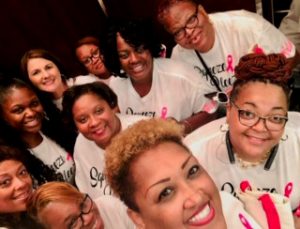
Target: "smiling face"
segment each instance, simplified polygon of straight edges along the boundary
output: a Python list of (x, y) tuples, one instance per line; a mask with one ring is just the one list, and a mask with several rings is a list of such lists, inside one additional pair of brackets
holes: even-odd
[(29, 89), (24, 87), (25, 88), (14, 88), (10, 89), (10, 90), (6, 96), (2, 105), (3, 119), (12, 127), (22, 133), (36, 133), (40, 131), (42, 125), (43, 113), (44, 112), (39, 100), (36, 95), (33, 91)]
[[(264, 121), (260, 120), (256, 125), (249, 127), (242, 125), (239, 120), (237, 108), (231, 105), (227, 109), (227, 120), (230, 130), (230, 139), (232, 143), (234, 151), (240, 155), (244, 159), (250, 161), (256, 161), (261, 158), (277, 144), (278, 144), (283, 133), (284, 129), (277, 131), (271, 131), (266, 128)], [(286, 96), (282, 88), (276, 85), (270, 83), (266, 84), (261, 82), (249, 82), (242, 87), (234, 103), (241, 109), (256, 113), (258, 115), (263, 117), (273, 115), (286, 116), (288, 107)]]
[(78, 129), (86, 138), (95, 142), (99, 146), (104, 149), (110, 142), (112, 138), (120, 131), (121, 125), (119, 120), (115, 113), (115, 110), (109, 106), (107, 102), (95, 94), (88, 93), (90, 94), (85, 94), (79, 97), (74, 104), (72, 110), (73, 117), (75, 124)]
[(117, 49), (121, 66), (122, 68), (129, 76), (134, 83), (139, 83), (152, 82), (153, 63), (153, 59), (151, 54), (149, 50), (144, 49), (143, 47), (137, 47), (135, 48), (131, 46), (122, 38), (120, 34), (117, 34)]
[(6, 160), (1, 162), (0, 163), (0, 213), (12, 213), (24, 211), (26, 210), (26, 204), (29, 197), (32, 191), (32, 180), (25, 167), (21, 162), (13, 160)]
[(202, 228), (225, 228), (225, 222), (222, 211), (219, 193), (215, 185), (212, 180), (194, 157), (182, 147), (175, 143), (168, 142), (164, 142), (140, 155), (131, 165), (130, 171), (136, 184), (134, 198), (139, 209), (139, 213), (129, 210), (129, 214), (136, 224), (142, 228), (152, 229), (157, 228), (172, 229), (191, 228), (189, 229)]
[(54, 96), (57, 94), (62, 95), (62, 94), (64, 90), (65, 86), (62, 80), (61, 74), (57, 66), (52, 61), (42, 58), (33, 58), (28, 60), (27, 69), (29, 79), (32, 83), (35, 86), (42, 91), (48, 92), (54, 94)]
[[(59, 228), (62, 229), (69, 229), (72, 223), (81, 213), (79, 205), (75, 201), (69, 202), (68, 201), (62, 202), (58, 202), (52, 201), (54, 202), (49, 203), (46, 207), (42, 209), (38, 216), (42, 223), (48, 227), (46, 228), (53, 229)], [(104, 225), (99, 212), (99, 211), (94, 203), (93, 207), (90, 213), (81, 215), (84, 221), (84, 225), (79, 229), (103, 229)]]
[(104, 61), (103, 56), (100, 52), (99, 47), (93, 44), (83, 44), (76, 49), (76, 55), (78, 59), (86, 68), (88, 72), (100, 77), (109, 77), (109, 75), (103, 61)]
[(214, 30), (213, 26), (209, 20), (208, 16), (202, 6), (198, 6), (190, 2), (177, 2), (170, 7), (162, 22), (164, 26), (169, 33), (173, 35), (177, 33), (181, 29), (185, 27), (188, 23), (193, 17), (197, 12), (197, 17), (198, 23), (192, 28), (185, 28), (185, 36), (181, 39), (177, 39), (174, 37), (176, 42), (183, 47), (189, 49), (194, 49), (200, 52), (206, 52), (210, 50), (213, 46), (214, 42)]

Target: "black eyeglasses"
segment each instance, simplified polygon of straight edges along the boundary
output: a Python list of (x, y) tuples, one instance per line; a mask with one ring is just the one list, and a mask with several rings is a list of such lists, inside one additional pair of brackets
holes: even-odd
[(263, 117), (258, 115), (254, 112), (253, 112), (246, 110), (240, 109), (235, 103), (231, 102), (232, 105), (237, 109), (240, 123), (245, 126), (251, 127), (255, 125), (261, 120), (263, 120), (265, 126), (268, 130), (273, 131), (278, 131), (284, 128), (285, 125), (288, 120), (287, 114), (286, 116), (276, 115), (271, 115)]
[(175, 32), (173, 34), (175, 40), (179, 40), (183, 39), (186, 35), (186, 29), (194, 29), (198, 24), (198, 6), (196, 6), (196, 10), (194, 14), (187, 20), (185, 26), (179, 29)]
[(83, 227), (84, 223), (83, 215), (89, 214), (91, 211), (93, 207), (93, 202), (91, 198), (90, 198), (88, 194), (86, 194), (83, 200), (80, 204), (80, 214), (76, 217), (72, 219), (70, 225), (69, 223), (68, 229), (79, 229)]
[(100, 51), (98, 47), (97, 49), (96, 49), (90, 53), (92, 54), (81, 62), (83, 63), (83, 64), (87, 66), (91, 64), (92, 63), (94, 58), (99, 58), (100, 54)]

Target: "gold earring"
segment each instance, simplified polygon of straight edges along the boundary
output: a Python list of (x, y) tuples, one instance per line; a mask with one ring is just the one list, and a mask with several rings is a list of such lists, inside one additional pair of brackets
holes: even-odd
[(227, 132), (229, 130), (229, 126), (228, 123), (224, 123), (220, 125), (220, 131), (223, 132)]
[(281, 137), (281, 141), (286, 141), (288, 139), (288, 135), (286, 133), (284, 137)]

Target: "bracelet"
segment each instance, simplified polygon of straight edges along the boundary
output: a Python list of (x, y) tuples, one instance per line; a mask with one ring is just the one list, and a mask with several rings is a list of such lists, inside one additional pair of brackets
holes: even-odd
[(192, 132), (193, 128), (191, 124), (186, 120), (183, 120), (182, 123), (184, 124), (185, 128), (185, 132), (188, 133)]

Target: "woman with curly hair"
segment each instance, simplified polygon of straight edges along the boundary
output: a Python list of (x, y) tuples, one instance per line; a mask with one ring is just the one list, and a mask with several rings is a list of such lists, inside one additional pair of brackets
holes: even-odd
[(299, 204), (300, 198), (299, 186), (300, 180), (299, 174), (300, 162), (300, 114), (295, 112), (288, 112), (289, 98), (289, 90), (287, 82), (290, 77), (290, 73), (287, 59), (281, 54), (248, 54), (241, 58), (235, 70), (237, 80), (235, 82), (230, 97), (230, 102), (227, 106), (227, 114), (226, 118), (215, 121), (199, 129), (186, 139), (186, 143), (190, 146), (194, 153), (211, 175), (220, 190), (225, 190), (235, 195), (235, 191), (243, 180), (248, 180), (262, 190), (284, 194), (286, 185), (291, 181), (294, 185), (294, 189), (290, 196), (291, 204), (295, 211)]
[(107, 148), (106, 155), (106, 170), (109, 183), (114, 191), (127, 206), (129, 215), (139, 229), (151, 229), (162, 228), (166, 229), (191, 228), (208, 228), (212, 229), (237, 228), (243, 228), (243, 227), (238, 215), (243, 214), (254, 228), (260, 228), (244, 210), (241, 203), (237, 199), (225, 192), (219, 192), (213, 181), (182, 141), (183, 131), (182, 127), (177, 124), (172, 120), (151, 119), (149, 120), (142, 120), (125, 130), (113, 139), (111, 145)]
[(215, 114), (215, 110), (206, 105), (209, 100), (205, 96), (207, 82), (202, 78), (197, 76), (197, 73), (183, 63), (165, 58), (159, 58), (161, 50), (161, 44), (154, 38), (154, 34), (151, 29), (152, 24), (147, 21), (132, 20), (117, 24), (110, 32), (108, 40), (107, 55), (108, 65), (115, 65), (108, 67), (116, 74), (122, 73), (125, 78), (115, 78), (110, 81), (110, 87), (114, 90), (118, 97), (118, 103), (121, 113), (132, 115), (142, 115), (150, 117), (165, 117), (173, 118), (185, 126), (185, 133), (188, 134), (198, 127), (216, 118)]
[(5, 143), (1, 139), (0, 144), (0, 228), (4, 227), (10, 229), (16, 228), (20, 229), (35, 228), (42, 228), (36, 224), (26, 213), (26, 204), (35, 187), (49, 181), (59, 180), (59, 179), (53, 170), (44, 165), (35, 157), (25, 150), (22, 150)]

